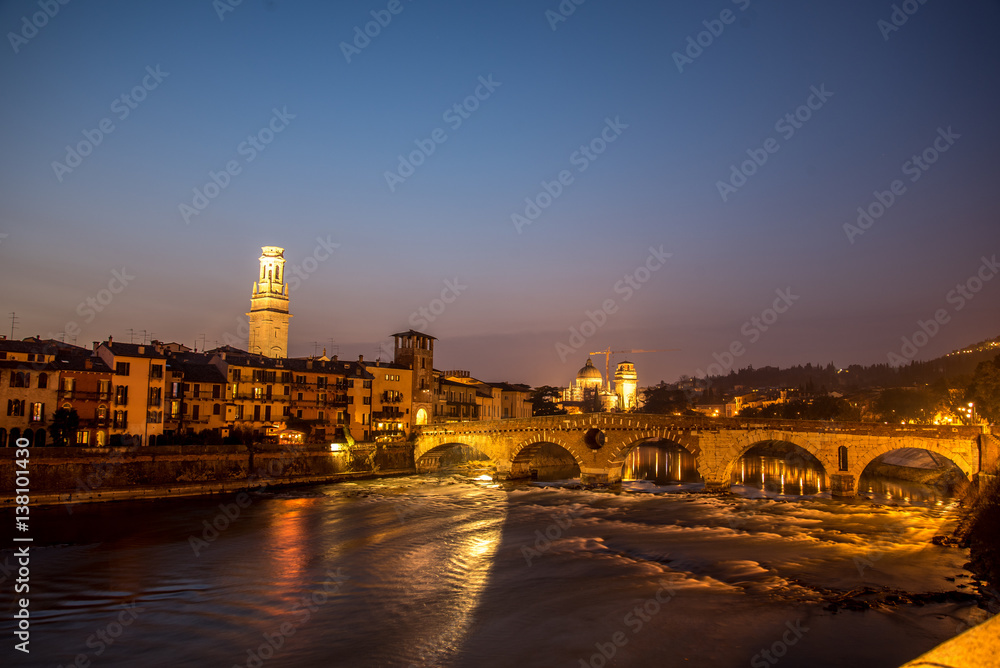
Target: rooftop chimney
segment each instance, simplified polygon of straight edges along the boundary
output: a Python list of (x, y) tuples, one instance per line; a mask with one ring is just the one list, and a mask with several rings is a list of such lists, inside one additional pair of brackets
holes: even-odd
[(360, 355), (359, 356), (359, 363), (363, 363), (364, 362), (363, 355), (364, 354)]

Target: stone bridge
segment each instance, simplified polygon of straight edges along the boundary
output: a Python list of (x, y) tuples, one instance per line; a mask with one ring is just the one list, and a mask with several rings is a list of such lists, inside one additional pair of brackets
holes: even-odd
[(993, 473), (1000, 458), (1000, 440), (985, 427), (956, 427), (737, 418), (680, 417), (667, 415), (603, 413), (436, 424), (416, 427), (415, 458), (419, 469), (433, 468), (442, 453), (456, 445), (470, 446), (484, 453), (496, 466), (500, 477), (529, 477), (533, 458), (544, 444), (558, 445), (578, 463), (583, 484), (614, 484), (620, 482), (627, 453), (643, 443), (667, 441), (687, 450), (695, 457), (697, 470), (708, 488), (729, 489), (735, 463), (755, 445), (774, 442), (789, 443), (812, 454), (824, 467), (833, 496), (854, 496), (858, 480), (867, 465), (878, 456), (900, 448), (922, 448), (950, 459), (972, 480), (981, 473)]

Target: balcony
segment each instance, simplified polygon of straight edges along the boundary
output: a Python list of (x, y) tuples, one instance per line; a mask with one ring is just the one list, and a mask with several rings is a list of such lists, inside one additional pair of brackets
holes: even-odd
[(110, 394), (93, 391), (83, 391), (72, 389), (68, 389), (59, 388), (57, 394), (60, 400), (77, 401), (101, 401), (110, 399)]

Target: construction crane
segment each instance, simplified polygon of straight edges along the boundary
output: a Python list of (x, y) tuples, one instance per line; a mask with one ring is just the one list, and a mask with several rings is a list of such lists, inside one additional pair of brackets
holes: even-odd
[(606, 366), (605, 381), (608, 388), (610, 389), (611, 385), (610, 370), (610, 356), (613, 354), (626, 354), (645, 353), (664, 352), (677, 351), (680, 349), (667, 349), (645, 350), (611, 350), (610, 345), (608, 349), (589, 353), (590, 356), (599, 355), (605, 355), (606, 359)]

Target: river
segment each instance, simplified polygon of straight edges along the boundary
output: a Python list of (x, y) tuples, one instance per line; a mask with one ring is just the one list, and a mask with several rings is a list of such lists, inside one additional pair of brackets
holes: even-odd
[(402, 666), (503, 667), (564, 666), (898, 666), (983, 619), (965, 563), (968, 550), (933, 546), (930, 540), (957, 516), (954, 502), (889, 505), (882, 499), (843, 502), (817, 496), (775, 496), (768, 491), (738, 486), (747, 496), (697, 494), (692, 483), (626, 482), (622, 493), (588, 491), (568, 483), (495, 483), (486, 476), (446, 474), (410, 476), (249, 494), (169, 500), (33, 509), (31, 561), (31, 652), (9, 665), (52, 666)]

